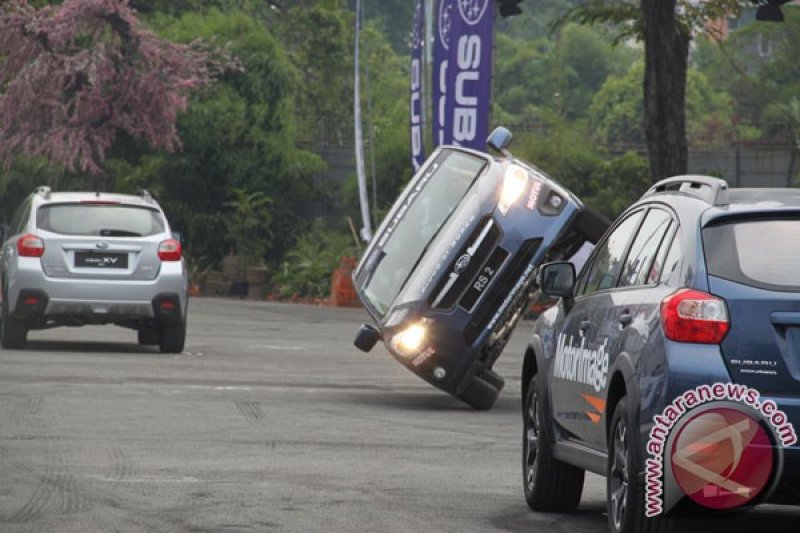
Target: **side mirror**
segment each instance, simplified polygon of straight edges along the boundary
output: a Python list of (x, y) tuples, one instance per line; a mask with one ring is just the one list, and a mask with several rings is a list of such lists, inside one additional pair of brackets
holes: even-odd
[(362, 324), (357, 333), (353, 344), (359, 349), (365, 352), (369, 352), (382, 337), (379, 331), (371, 325), (366, 324)]
[(568, 262), (553, 262), (542, 266), (539, 271), (538, 284), (541, 291), (544, 295), (565, 298), (570, 298), (576, 281), (576, 276), (574, 266)]
[(504, 127), (497, 127), (492, 131), (487, 140), (488, 147), (497, 152), (502, 154), (507, 157), (511, 155), (508, 149), (512, 141), (513, 137), (510, 131)]

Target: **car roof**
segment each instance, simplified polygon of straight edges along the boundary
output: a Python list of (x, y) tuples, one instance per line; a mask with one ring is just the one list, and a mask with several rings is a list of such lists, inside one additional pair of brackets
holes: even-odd
[(132, 205), (158, 209), (158, 205), (153, 198), (148, 195), (132, 195), (112, 193), (96, 192), (47, 192), (37, 194), (40, 200), (40, 205), (62, 203), (97, 202), (116, 202), (128, 205)]
[(767, 207), (800, 207), (800, 189), (784, 188), (736, 188), (729, 191), (731, 207), (746, 208), (750, 207), (760, 209)]
[(800, 189), (782, 188), (742, 188), (729, 190), (729, 203), (725, 205), (719, 205), (711, 207), (703, 213), (701, 223), (703, 227), (715, 220), (723, 218), (742, 216), (753, 214), (776, 214), (785, 213), (800, 214)]

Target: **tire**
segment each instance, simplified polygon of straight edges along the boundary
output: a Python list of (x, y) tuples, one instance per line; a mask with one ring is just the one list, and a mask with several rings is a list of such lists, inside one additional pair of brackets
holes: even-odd
[(637, 433), (638, 427), (630, 411), (625, 396), (616, 405), (609, 430), (608, 443), (609, 449), (606, 473), (607, 479), (607, 505), (609, 526), (612, 533), (667, 533), (674, 531), (675, 519), (664, 515), (651, 518), (645, 517), (645, 507), (646, 489), (645, 478), (641, 474), (644, 470), (644, 463), (641, 457), (642, 452)]
[(527, 390), (523, 413), (523, 441), (522, 464), (523, 486), (526, 502), (532, 510), (542, 512), (573, 512), (580, 503), (584, 484), (584, 470), (553, 458), (552, 442), (549, 437), (549, 430), (544, 422), (537, 377), (533, 376)]
[(480, 377), (491, 385), (498, 389), (499, 393), (504, 387), (505, 383), (505, 379), (494, 371), (490, 369), (486, 369), (480, 373)]
[(0, 343), (4, 349), (21, 349), (25, 347), (27, 340), (27, 335), (28, 329), (24, 321), (14, 319), (9, 317), (9, 313), (7, 307), (7, 299), (4, 297), (2, 304), (2, 314), (0, 328)]
[(157, 329), (153, 328), (142, 328), (137, 331), (138, 344), (145, 346), (154, 345), (159, 345), (159, 333)]
[(465, 390), (457, 397), (476, 410), (488, 410), (492, 408), (498, 397), (500, 390), (491, 383), (478, 376), (474, 376), (472, 380)]
[(161, 325), (158, 332), (158, 342), (161, 353), (181, 353), (184, 348), (186, 332), (186, 321), (178, 323)]

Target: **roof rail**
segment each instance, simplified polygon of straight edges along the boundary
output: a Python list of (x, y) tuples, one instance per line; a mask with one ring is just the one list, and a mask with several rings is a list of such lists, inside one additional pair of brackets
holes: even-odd
[(654, 194), (669, 192), (676, 192), (686, 194), (701, 199), (714, 206), (729, 205), (728, 183), (725, 180), (708, 176), (698, 175), (683, 175), (665, 179), (658, 182), (649, 189), (641, 198), (644, 198)]
[(50, 187), (48, 186), (43, 186), (45, 185), (37, 187), (34, 191), (34, 194), (41, 196), (46, 200), (50, 199), (51, 192), (52, 192)]

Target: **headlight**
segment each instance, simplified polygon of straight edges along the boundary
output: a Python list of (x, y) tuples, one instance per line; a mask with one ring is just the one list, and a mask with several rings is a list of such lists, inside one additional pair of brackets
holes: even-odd
[(423, 324), (413, 324), (392, 337), (391, 342), (391, 346), (393, 350), (402, 356), (406, 357), (410, 357), (417, 354), (423, 346), (426, 337), (427, 329)]
[(512, 164), (506, 171), (503, 182), (498, 207), (499, 211), (505, 216), (508, 212), (513, 204), (522, 196), (526, 188), (528, 180), (528, 174), (525, 169), (517, 165)]

